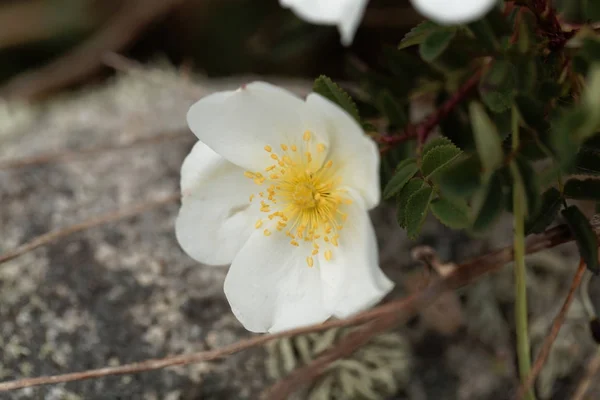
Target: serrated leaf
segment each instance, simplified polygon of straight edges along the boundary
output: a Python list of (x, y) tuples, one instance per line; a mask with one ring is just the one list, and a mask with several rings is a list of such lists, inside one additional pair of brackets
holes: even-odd
[(523, 186), (523, 192), (525, 196), (525, 215), (533, 215), (538, 211), (540, 197), (539, 196), (539, 184), (535, 172), (529, 162), (521, 157), (516, 157), (513, 163), (514, 168), (510, 168), (513, 175), (513, 179)]
[(428, 34), (420, 45), (419, 48), (419, 52), (422, 59), (428, 62), (435, 61), (448, 47), (456, 34), (456, 28), (445, 28), (436, 30)]
[(484, 188), (480, 190), (475, 197), (473, 203), (474, 215), (472, 229), (475, 232), (480, 232), (484, 231), (494, 223), (499, 217), (503, 210), (503, 201), (504, 197), (502, 189), (502, 182), (500, 178), (500, 173), (496, 172), (491, 177)]
[(424, 41), (428, 34), (437, 29), (439, 29), (439, 25), (438, 25), (431, 21), (425, 20), (414, 27), (405, 35), (399, 44), (398, 49), (400, 50), (411, 46), (420, 44)]
[(594, 179), (578, 179), (574, 178), (570, 179), (565, 183), (563, 191), (565, 197), (574, 199), (583, 200), (600, 200), (600, 180)]
[(406, 205), (410, 197), (417, 191), (423, 187), (425, 183), (422, 179), (418, 178), (413, 178), (408, 182), (400, 192), (397, 197), (397, 220), (399, 224), (402, 228), (406, 228)]
[(439, 136), (428, 141), (423, 145), (422, 154), (424, 158), (430, 150), (436, 147), (444, 145), (450, 145), (454, 146), (454, 143), (448, 138), (443, 136)]
[(420, 232), (421, 228), (427, 214), (433, 195), (433, 189), (429, 186), (424, 186), (411, 195), (406, 203), (405, 212), (405, 216), (406, 228), (409, 238), (414, 239), (417, 237)]
[(478, 153), (485, 172), (488, 175), (501, 166), (503, 161), (503, 152), (500, 137), (495, 126), (480, 103), (472, 102), (469, 106), (469, 114), (474, 133), (475, 141)]
[(596, 234), (585, 215), (575, 206), (570, 206), (561, 212), (574, 236), (581, 256), (586, 263), (589, 270), (596, 274), (600, 273), (600, 268), (598, 258), (598, 240)]
[(432, 178), (433, 175), (442, 171), (447, 167), (461, 154), (461, 150), (453, 145), (441, 145), (431, 149), (424, 155), (421, 167), (422, 174), (428, 179)]
[(388, 199), (398, 194), (411, 178), (415, 175), (418, 170), (416, 159), (412, 158), (403, 161), (398, 167), (395, 173), (384, 189), (383, 195), (384, 199)]
[(463, 229), (469, 226), (470, 221), (469, 216), (469, 208), (465, 202), (461, 200), (451, 200), (447, 198), (438, 198), (431, 203), (431, 210), (435, 217), (443, 224), (453, 229)]
[(562, 166), (566, 169), (572, 168), (581, 141), (595, 133), (594, 123), (594, 118), (589, 111), (582, 107), (576, 107), (563, 112), (553, 123), (550, 132), (550, 144), (555, 154), (557, 155)]
[(478, 158), (473, 155), (465, 156), (460, 157), (456, 160), (439, 174), (436, 184), (439, 185), (443, 193), (452, 197), (461, 198), (466, 198), (473, 194), (481, 185), (481, 180), (480, 176), (481, 170), (481, 164)]
[(537, 234), (544, 232), (547, 227), (554, 221), (562, 205), (562, 196), (559, 190), (555, 188), (550, 188), (542, 194), (541, 204), (538, 212), (527, 219), (525, 223), (525, 230), (526, 234), (536, 233)]
[(387, 118), (390, 124), (397, 127), (404, 127), (408, 122), (408, 117), (403, 107), (394, 97), (389, 90), (385, 89), (378, 96), (377, 102), (381, 111)]
[(315, 81), (313, 85), (313, 91), (328, 99), (338, 105), (354, 118), (359, 124), (361, 121), (357, 106), (348, 93), (347, 93), (327, 76), (321, 74)]

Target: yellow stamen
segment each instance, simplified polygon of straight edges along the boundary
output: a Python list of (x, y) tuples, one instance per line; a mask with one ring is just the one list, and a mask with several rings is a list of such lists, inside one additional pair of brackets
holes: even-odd
[(271, 234), (271, 232), (267, 229), (265, 229), (263, 233), (264, 233), (264, 236), (270, 236)]
[(306, 261), (309, 267), (313, 267), (314, 263), (313, 260), (313, 258), (309, 256), (309, 257), (306, 258)]
[(325, 250), (324, 256), (327, 261), (330, 261), (332, 258), (332, 254), (331, 250), (327, 250), (326, 252)]
[(249, 171), (245, 171), (244, 174), (247, 178), (253, 179), (257, 176), (255, 174)]
[(317, 146), (317, 151), (320, 152), (324, 152), (326, 148), (324, 144), (323, 143), (319, 143)]
[(304, 132), (303, 136), (303, 140), (305, 141), (309, 141), (311, 137), (311, 132), (307, 130), (307, 131)]
[(262, 220), (258, 220), (255, 224), (255, 228), (257, 229), (261, 227), (263, 223)]
[(281, 144), (281, 148), (283, 151), (287, 151), (288, 150), (288, 146), (284, 144)]
[(271, 152), (272, 151), (272, 147), (268, 145), (266, 145), (265, 147), (264, 145), (264, 150), (268, 152)]
[(272, 165), (265, 168), (266, 173), (267, 172), (268, 172), (276, 168), (276, 165)]
[(291, 149), (294, 153), (295, 151), (296, 153), (297, 149), (296, 145), (291, 145)]

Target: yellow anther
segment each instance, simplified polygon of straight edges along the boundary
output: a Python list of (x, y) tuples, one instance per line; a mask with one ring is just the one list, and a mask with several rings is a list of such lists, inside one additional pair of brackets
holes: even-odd
[(270, 177), (270, 179), (277, 180), (275, 179), (279, 179), (280, 176), (276, 174), (271, 174)]
[(309, 163), (312, 161), (312, 156), (310, 152), (306, 152), (306, 157)]
[(324, 239), (325, 242), (329, 242), (330, 240), (328, 236), (325, 236)]
[(335, 246), (337, 247), (338, 245), (338, 240), (337, 240), (339, 236), (337, 235), (335, 235), (335, 236), (331, 238), (331, 243)]
[(330, 261), (332, 258), (332, 254), (331, 250), (327, 250), (326, 252), (325, 250), (324, 256), (327, 261)]
[(309, 267), (313, 267), (314, 263), (313, 260), (313, 258), (309, 256), (309, 257), (306, 258), (306, 261)]
[(272, 147), (268, 145), (266, 145), (265, 147), (264, 145), (264, 150), (268, 152), (271, 152), (272, 151)]
[(261, 227), (263, 223), (262, 220), (258, 220), (255, 224), (255, 228), (257, 229)]
[(255, 178), (254, 181), (255, 184), (260, 185), (264, 182), (265, 178), (263, 177), (258, 177), (260, 178)]
[(264, 197), (264, 192), (259, 192), (259, 196), (262, 197)]
[(333, 162), (334, 161), (330, 160), (325, 164), (325, 168), (330, 168), (332, 166)]
[(288, 149), (288, 146), (284, 144), (282, 144), (280, 145), (282, 150), (285, 151), (289, 150)]
[(247, 178), (253, 179), (257, 176), (255, 174), (249, 171), (245, 171), (244, 174)]
[(276, 165), (272, 165), (265, 168), (266, 173), (267, 172), (268, 172), (276, 168)]
[(260, 209), (261, 212), (270, 212), (270, 208), (269, 205), (264, 205), (266, 206), (262, 206)]
[(317, 143), (317, 151), (320, 152), (324, 152), (326, 148), (326, 147), (323, 143), (319, 143), (318, 145)]
[(270, 157), (275, 160), (278, 160), (278, 156), (275, 154), (271, 154), (271, 155)]
[(297, 241), (293, 240), (291, 240), (290, 243), (291, 244), (297, 247), (299, 246), (299, 243)]
[(252, 194), (249, 196), (249, 201), (252, 202), (255, 196), (256, 195)]
[(265, 237), (266, 236), (270, 236), (271, 234), (271, 232), (267, 229), (265, 229), (263, 233)]
[(319, 249), (319, 245), (315, 242), (314, 241), (313, 246), (315, 249)]
[(319, 250), (318, 249), (314, 249), (311, 254), (313, 255), (313, 256), (318, 254)]
[(311, 132), (307, 130), (307, 131), (304, 132), (303, 136), (303, 140), (305, 141), (309, 141), (311, 137)]
[(297, 151), (297, 146), (295, 145), (291, 145), (291, 149), (293, 152)]
[(286, 155), (283, 158), (283, 160), (286, 164), (290, 165), (294, 164), (293, 163), (290, 157)]
[(317, 192), (314, 196), (315, 201), (317, 201), (321, 198), (321, 194)]

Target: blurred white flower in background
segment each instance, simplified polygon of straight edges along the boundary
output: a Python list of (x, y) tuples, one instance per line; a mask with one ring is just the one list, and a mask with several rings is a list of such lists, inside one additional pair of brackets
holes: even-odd
[(413, 6), (423, 16), (437, 23), (450, 25), (468, 23), (480, 19), (492, 9), (498, 2), (498, 0), (410, 0)]
[(280, 4), (284, 7), (289, 8), (299, 17), (308, 22), (319, 25), (336, 25), (340, 33), (342, 45), (347, 46), (351, 44), (367, 6), (368, 0), (280, 0)]
[(207, 264), (219, 265), (232, 263), (225, 281), (225, 293), (235, 315), (248, 330), (256, 332), (277, 331), (324, 321), (331, 316), (344, 317), (375, 305), (394, 285), (379, 269), (376, 238), (367, 210), (376, 206), (380, 199), (378, 170), (379, 156), (377, 147), (352, 117), (336, 105), (318, 94), (310, 94), (305, 101), (282, 89), (263, 82), (254, 82), (234, 91), (220, 92), (205, 97), (191, 107), (187, 116), (189, 126), (200, 140), (185, 160), (181, 170), (182, 206), (176, 222), (176, 235), (181, 246), (192, 258)]
[[(340, 33), (342, 44), (346, 46), (351, 44), (367, 6), (368, 0), (279, 0), (282, 6), (290, 9), (300, 18), (311, 23), (321, 25), (336, 25)], [(435, 22), (442, 24), (456, 24), (469, 23), (482, 17), (497, 4), (499, 0), (410, 0), (414, 8), (423, 16)]]

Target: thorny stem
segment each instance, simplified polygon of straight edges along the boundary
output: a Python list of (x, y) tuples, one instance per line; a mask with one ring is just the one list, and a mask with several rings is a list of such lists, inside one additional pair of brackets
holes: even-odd
[[(531, 368), (530, 347), (528, 333), (528, 317), (526, 276), (525, 253), (525, 235), (524, 231), (525, 205), (524, 201), (525, 195), (522, 181), (515, 180), (513, 188), (514, 237), (514, 264), (515, 286), (515, 318), (517, 349), (517, 356), (520, 376), (523, 383), (525, 383), (530, 373)], [(519, 117), (515, 106), (513, 106), (512, 113), (512, 143), (513, 151), (517, 150), (519, 146)], [(527, 400), (535, 400), (533, 393), (530, 389), (524, 397)]]
[(390, 147), (412, 139), (418, 139), (419, 146), (426, 141), (428, 136), (439, 123), (462, 101), (469, 95), (472, 89), (476, 87), (483, 71), (479, 70), (468, 80), (444, 103), (435, 111), (431, 114), (423, 121), (416, 126), (409, 126), (400, 134), (389, 136), (383, 136), (379, 138), (379, 142), (387, 145), (386, 150)]

